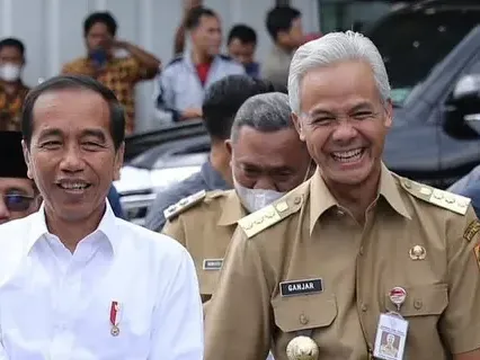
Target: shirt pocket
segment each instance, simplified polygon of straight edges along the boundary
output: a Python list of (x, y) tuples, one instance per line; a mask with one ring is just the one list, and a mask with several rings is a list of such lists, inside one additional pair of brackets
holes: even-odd
[(293, 296), (289, 297), (278, 297), (272, 300), (271, 304), (273, 309), (275, 325), (284, 333), (292, 332), (298, 332), (306, 330), (312, 330), (320, 328), (325, 328), (331, 325), (337, 316), (337, 304), (334, 296), (323, 293), (322, 294)]
[[(406, 318), (427, 317), (432, 317), (439, 318), (448, 305), (448, 288), (447, 284), (440, 283), (440, 284), (421, 285), (405, 288), (407, 295), (399, 311), (402, 316)], [(388, 311), (397, 312), (397, 306), (391, 302), (389, 293), (387, 291), (384, 299), (385, 303), (385, 307)]]

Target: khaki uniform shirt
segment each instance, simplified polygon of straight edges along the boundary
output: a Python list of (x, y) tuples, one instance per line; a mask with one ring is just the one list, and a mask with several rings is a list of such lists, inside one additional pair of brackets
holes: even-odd
[(193, 258), (196, 268), (200, 286), (200, 292), (204, 303), (210, 299), (214, 291), (223, 262), (223, 258), (237, 225), (237, 221), (247, 215), (234, 189), (227, 191), (215, 191), (207, 193), (203, 192), (203, 196), (194, 196), (192, 201), (187, 201), (172, 214), (163, 229), (163, 233), (175, 239), (185, 246)]
[(206, 360), (255, 360), (265, 358), (272, 341), (275, 360), (286, 360), (286, 346), (294, 337), (302, 335), (310, 336), (319, 347), (319, 359), (359, 360), (371, 358), (379, 315), (396, 309), (389, 296), (390, 290), (398, 285), (407, 291), (406, 299), (399, 312), (409, 323), (404, 359), (439, 360), (447, 359), (450, 353), (467, 352), (480, 347), (480, 275), (478, 259), (478, 232), (480, 227), (468, 199), (400, 178), (383, 167), (377, 201), (367, 210), (365, 226), (359, 225), (346, 209), (342, 208), (330, 193), (318, 172), (309, 180), (272, 205), (242, 219), (227, 254), (217, 288), (206, 317)]

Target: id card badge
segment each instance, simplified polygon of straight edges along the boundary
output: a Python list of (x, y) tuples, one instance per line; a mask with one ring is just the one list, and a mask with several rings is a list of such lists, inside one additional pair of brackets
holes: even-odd
[(404, 356), (408, 326), (408, 321), (403, 318), (399, 315), (394, 313), (390, 313), (386, 314), (384, 313), (380, 315), (378, 324), (374, 348), (374, 357), (379, 359), (390, 360), (403, 360)]

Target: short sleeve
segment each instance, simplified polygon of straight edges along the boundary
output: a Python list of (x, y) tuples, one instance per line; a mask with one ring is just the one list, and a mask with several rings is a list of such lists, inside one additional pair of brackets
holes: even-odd
[(452, 354), (458, 354), (475, 350), (480, 347), (480, 312), (478, 308), (480, 300), (480, 224), (471, 206), (466, 215), (460, 218), (457, 214), (447, 224), (447, 275), (449, 291), (449, 302), (440, 322), (440, 331)]
[(168, 219), (162, 230), (162, 233), (174, 239), (184, 246), (185, 248), (186, 246), (186, 239), (185, 230), (183, 224), (183, 223), (179, 217), (171, 220), (170, 222)]

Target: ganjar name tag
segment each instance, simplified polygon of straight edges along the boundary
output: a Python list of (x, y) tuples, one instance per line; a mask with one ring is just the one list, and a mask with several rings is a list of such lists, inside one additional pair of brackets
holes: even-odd
[(223, 259), (204, 259), (203, 262), (203, 270), (221, 270), (223, 263)]
[(310, 279), (290, 281), (285, 281), (280, 283), (280, 290), (281, 296), (285, 297), (287, 296), (304, 295), (316, 293), (319, 293), (323, 291), (323, 279), (319, 278), (315, 279)]

